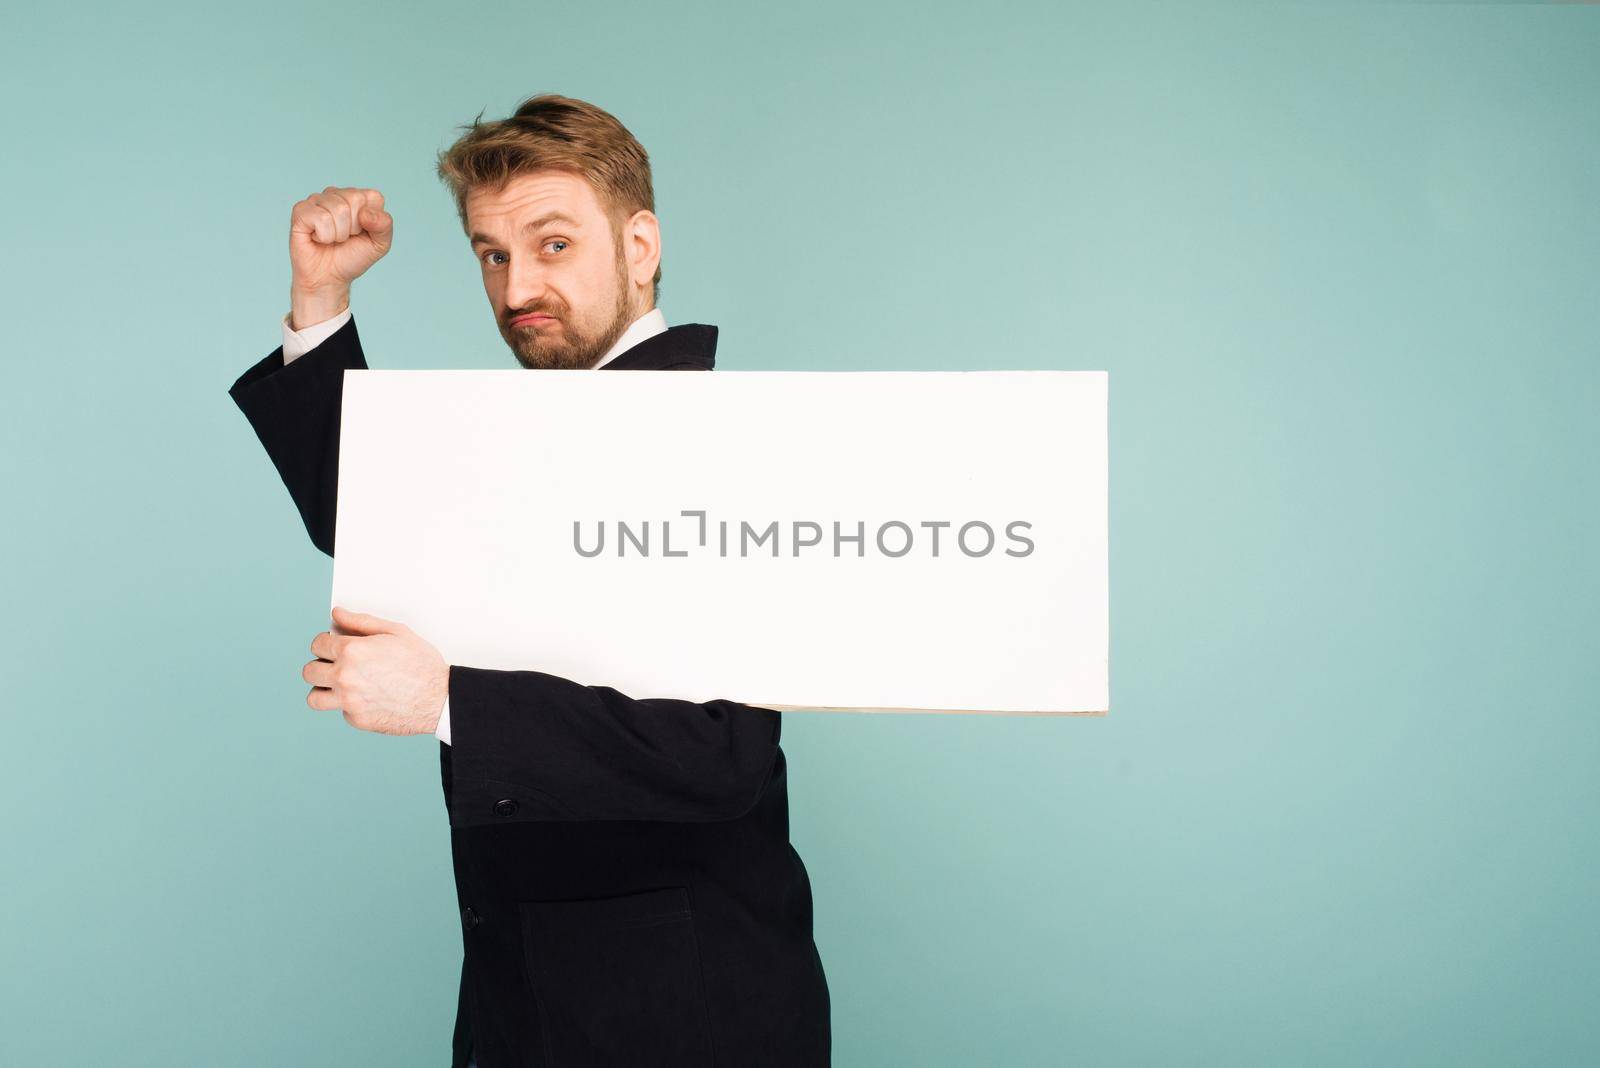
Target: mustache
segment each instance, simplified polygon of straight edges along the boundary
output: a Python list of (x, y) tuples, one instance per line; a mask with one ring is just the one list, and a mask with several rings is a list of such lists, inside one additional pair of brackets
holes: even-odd
[(524, 315), (535, 314), (541, 314), (559, 318), (559, 309), (545, 305), (536, 305), (508, 311), (503, 315), (503, 322), (508, 324), (513, 320)]

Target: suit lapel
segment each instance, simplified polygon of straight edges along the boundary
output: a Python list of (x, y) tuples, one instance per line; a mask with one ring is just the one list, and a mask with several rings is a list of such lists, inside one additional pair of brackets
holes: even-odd
[(676, 369), (700, 369), (709, 370), (713, 368), (718, 329), (715, 325), (689, 323), (669, 327), (665, 331), (639, 342), (599, 368), (603, 370), (646, 369), (653, 370)]

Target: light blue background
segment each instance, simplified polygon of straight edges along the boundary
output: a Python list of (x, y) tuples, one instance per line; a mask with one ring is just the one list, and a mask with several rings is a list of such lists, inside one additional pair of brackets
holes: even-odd
[(330, 183), (380, 186), (398, 223), (394, 252), (356, 287), (355, 310), (375, 367), (510, 367), (432, 159), (460, 123), (543, 90), (589, 98), (621, 116), (652, 154), (665, 251), (661, 304), (669, 321), (719, 324), (721, 368), (1067, 368), (1111, 371), (1112, 715), (1099, 720), (797, 714), (786, 717), (794, 843), (811, 871), (839, 1065), (1570, 1064), (1600, 1060), (1597, 485), (1600, 330), (1600, 11), (1591, 7), (1310, 5), (460, 5), (69, 6), (6, 14), (0, 41), (4, 120), (4, 588), (0, 1060), (7, 1064), (443, 1065), (461, 952), (434, 743), (365, 735), (306, 708), (299, 670), (325, 617), (332, 562), (318, 553), (226, 387), (278, 341), (290, 204)]

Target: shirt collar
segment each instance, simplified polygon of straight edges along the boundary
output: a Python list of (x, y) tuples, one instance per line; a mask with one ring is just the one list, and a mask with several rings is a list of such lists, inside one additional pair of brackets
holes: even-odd
[(635, 345), (644, 340), (666, 331), (667, 327), (662, 311), (658, 306), (651, 309), (633, 321), (608, 351), (591, 369), (597, 369)]

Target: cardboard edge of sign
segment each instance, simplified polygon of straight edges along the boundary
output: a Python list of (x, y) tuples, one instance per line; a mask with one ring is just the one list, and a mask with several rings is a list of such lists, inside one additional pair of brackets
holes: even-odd
[(1110, 709), (1060, 711), (957, 709), (915, 708), (899, 707), (868, 707), (800, 705), (754, 702), (740, 702), (750, 706), (782, 712), (804, 712), (809, 711), (859, 713), (915, 713), (1055, 717), (1106, 717)]

